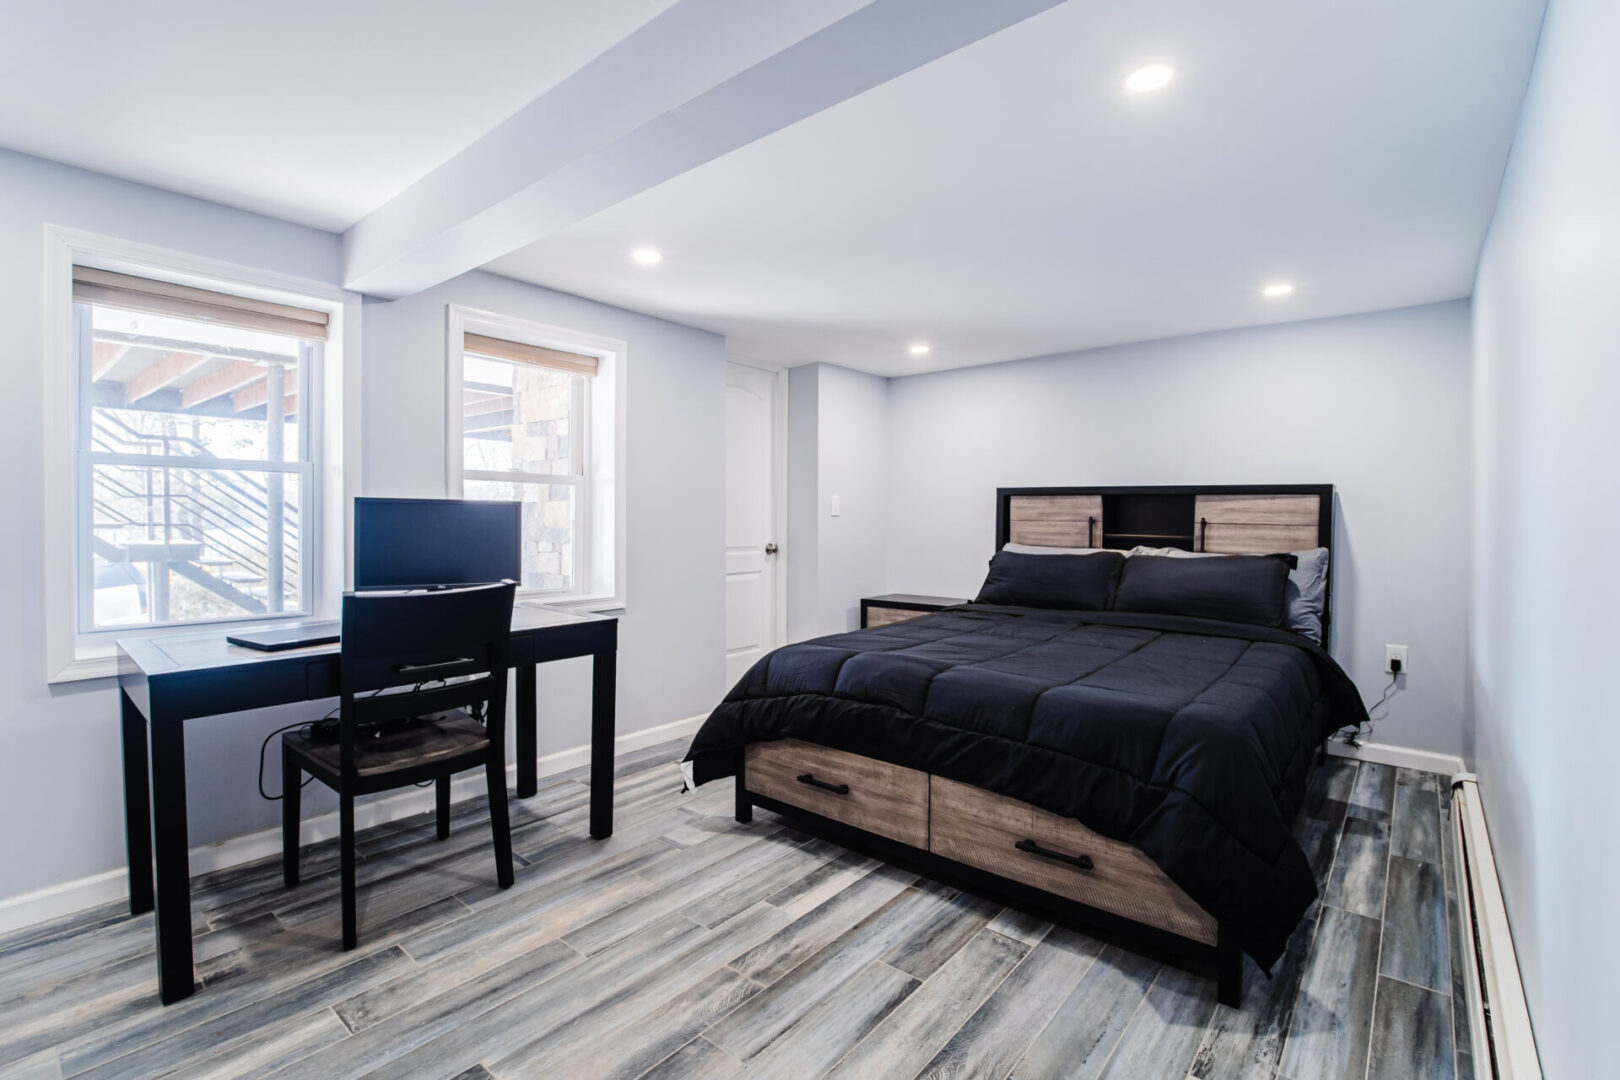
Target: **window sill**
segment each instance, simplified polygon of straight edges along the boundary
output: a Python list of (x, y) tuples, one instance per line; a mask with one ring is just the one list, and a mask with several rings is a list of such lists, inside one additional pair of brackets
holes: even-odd
[[(297, 615), (282, 615), (234, 620), (230, 619), (155, 627), (132, 627), (98, 632), (92, 640), (81, 639), (77, 642), (70, 661), (62, 664), (60, 654), (48, 657), (51, 673), (47, 679), (48, 686), (114, 677), (120, 674), (118, 640), (132, 640), (181, 634), (216, 632), (222, 636), (244, 630), (269, 630), (321, 620), (315, 611)], [(117, 640), (109, 637), (117, 633)]]
[[(119, 657), (116, 645), (83, 648), (74, 659), (54, 672), (47, 680), (48, 685), (66, 684), (114, 677), (120, 674)], [(621, 595), (550, 597), (543, 593), (528, 593), (517, 596), (520, 601), (572, 612), (594, 613), (623, 612), (625, 604)], [(177, 633), (216, 630), (222, 634), (232, 632), (242, 624), (219, 623), (192, 627), (166, 627), (149, 635), (133, 633), (128, 637), (155, 636), (161, 632)], [(284, 625), (294, 625), (316, 619), (316, 615), (308, 614), (283, 620)], [(273, 629), (278, 623), (272, 620), (254, 620), (249, 624), (256, 629)]]
[(623, 596), (615, 595), (577, 596), (578, 595), (558, 596), (535, 592), (533, 593), (520, 593), (518, 597), (519, 601), (572, 612), (599, 613), (623, 610), (625, 606)]
[(118, 655), (116, 648), (107, 652), (99, 651), (77, 657), (52, 675), (46, 682), (52, 685), (86, 681), (117, 676), (120, 672)]

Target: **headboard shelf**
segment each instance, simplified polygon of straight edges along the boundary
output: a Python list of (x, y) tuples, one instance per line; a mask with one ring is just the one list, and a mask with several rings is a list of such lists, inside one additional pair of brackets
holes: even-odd
[(1334, 486), (1330, 485), (1171, 485), (1145, 486), (1003, 488), (997, 489), (996, 550), (1010, 542), (1056, 547), (1102, 547), (1126, 550), (1139, 544), (1215, 554), (1270, 554), (1319, 547), (1329, 548), (1329, 589), (1323, 620), (1326, 638), (1331, 607)]

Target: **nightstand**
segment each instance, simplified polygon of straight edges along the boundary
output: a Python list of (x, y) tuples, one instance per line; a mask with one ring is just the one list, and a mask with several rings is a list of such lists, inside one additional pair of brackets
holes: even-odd
[(904, 621), (948, 607), (968, 603), (965, 599), (907, 594), (887, 594), (878, 596), (861, 598), (861, 628), (874, 628)]

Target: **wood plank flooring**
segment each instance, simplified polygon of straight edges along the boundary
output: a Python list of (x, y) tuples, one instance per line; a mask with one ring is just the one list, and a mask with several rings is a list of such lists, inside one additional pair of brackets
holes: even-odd
[(1008, 910), (806, 835), (764, 811), (747, 827), (734, 823), (729, 782), (684, 794), (674, 762), (685, 746), (668, 744), (619, 759), (615, 836), (600, 843), (587, 838), (584, 776), (556, 776), (512, 810), (518, 881), (510, 891), (497, 889), (483, 803), (458, 805), (450, 840), (436, 842), (430, 815), (361, 834), (360, 950), (340, 951), (335, 850), (330, 843), (305, 849), (303, 884), (285, 891), (277, 859), (197, 878), (194, 886), (199, 993), (166, 1009), (157, 1005), (151, 916), (131, 917), (112, 904), (0, 938), (0, 1076), (47, 1080), (69, 1077), (483, 1078), (982, 1078), (1102, 1077), (1284, 1080), (1473, 1077), (1472, 1052), (1456, 1008), (1460, 940), (1445, 784), (1433, 775), (1335, 759), (1317, 771), (1297, 831), (1323, 891), (1270, 980), (1248, 964), (1244, 1010), (1216, 1005), (1212, 979), (1162, 964), (1119, 943)]

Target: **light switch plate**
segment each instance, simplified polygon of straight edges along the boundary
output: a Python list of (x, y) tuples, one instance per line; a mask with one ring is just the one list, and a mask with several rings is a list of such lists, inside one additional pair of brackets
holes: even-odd
[(836, 517), (840, 516), (840, 496), (836, 495), (830, 495), (830, 513), (832, 517)]

